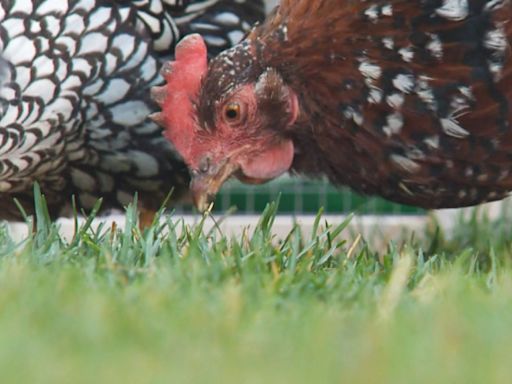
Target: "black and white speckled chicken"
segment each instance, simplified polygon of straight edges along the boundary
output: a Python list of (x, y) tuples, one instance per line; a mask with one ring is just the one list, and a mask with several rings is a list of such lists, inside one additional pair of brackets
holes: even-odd
[(202, 0), (198, 1), (176, 0), (0, 0), (0, 218), (14, 219), (20, 216), (12, 198), (17, 198), (28, 212), (32, 211), (32, 192), (34, 181), (39, 182), (47, 200), (52, 216), (68, 213), (72, 195), (76, 196), (81, 208), (90, 209), (100, 196), (104, 199), (103, 208), (120, 207), (131, 200), (135, 192), (139, 193), (140, 204), (147, 209), (156, 209), (173, 187), (176, 197), (185, 193), (189, 180), (188, 171), (162, 136), (160, 128), (146, 117), (157, 108), (150, 99), (150, 88), (162, 81), (159, 72), (161, 62), (167, 59), (179, 36), (193, 32), (202, 34), (213, 55), (239, 41), (252, 24), (264, 16), (263, 0)]

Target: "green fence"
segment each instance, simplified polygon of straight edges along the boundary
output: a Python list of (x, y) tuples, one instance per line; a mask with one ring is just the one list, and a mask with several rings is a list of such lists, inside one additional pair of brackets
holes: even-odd
[(314, 214), (322, 207), (325, 213), (336, 214), (354, 212), (361, 214), (420, 214), (424, 212), (418, 208), (396, 204), (380, 198), (357, 195), (346, 188), (336, 188), (324, 181), (311, 181), (298, 178), (283, 177), (272, 182), (262, 185), (254, 186), (246, 185), (236, 181), (230, 181), (224, 185), (215, 202), (214, 212), (225, 212), (230, 209), (234, 209), (239, 214), (246, 214), (261, 213), (268, 202), (274, 201), (280, 196), (279, 213), (297, 214), (306, 213)]

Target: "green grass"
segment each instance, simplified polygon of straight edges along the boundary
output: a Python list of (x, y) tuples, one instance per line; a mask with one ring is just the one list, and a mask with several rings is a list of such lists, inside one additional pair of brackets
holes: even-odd
[(93, 231), (86, 222), (71, 242), (63, 241), (45, 213), (44, 201), (38, 200), (37, 231), (21, 243), (14, 243), (3, 226), (0, 230), (0, 376), (3, 383), (286, 383), (510, 383), (512, 375), (512, 281), (510, 215), (493, 222), (477, 214), (460, 223), (450, 238), (433, 227), (422, 236), (414, 236), (391, 243), (386, 249), (373, 249), (370, 243), (341, 240), (347, 223), (334, 227), (326, 226), (319, 215), (317, 237), (305, 238), (297, 227), (283, 240), (274, 239), (270, 230), (277, 206), (271, 204), (263, 214), (258, 226), (241, 240), (231, 239), (216, 230), (204, 235), (201, 225), (189, 229), (176, 217), (168, 217), (142, 233), (136, 226), (136, 213), (129, 207), (126, 227)]

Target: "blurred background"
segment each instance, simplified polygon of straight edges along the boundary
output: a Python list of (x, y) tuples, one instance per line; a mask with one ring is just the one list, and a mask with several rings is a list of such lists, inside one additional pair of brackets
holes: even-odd
[[(370, 198), (354, 194), (350, 190), (337, 188), (322, 180), (312, 181), (294, 177), (286, 176), (267, 184), (258, 186), (248, 186), (236, 181), (231, 181), (224, 186), (216, 201), (214, 211), (221, 212), (234, 208), (238, 214), (251, 214), (261, 212), (269, 201), (274, 201), (280, 194), (280, 213), (293, 213), (297, 214), (308, 213), (316, 213), (322, 206), (326, 213), (336, 214), (354, 212), (362, 214), (387, 214), (398, 215), (423, 213), (422, 210), (412, 207), (398, 205), (379, 198)], [(278, 3), (278, 0), (267, 0), (268, 12)]]
[(269, 10), (270, 10), (280, 1), (276, 0), (268, 0), (266, 1), (268, 9)]

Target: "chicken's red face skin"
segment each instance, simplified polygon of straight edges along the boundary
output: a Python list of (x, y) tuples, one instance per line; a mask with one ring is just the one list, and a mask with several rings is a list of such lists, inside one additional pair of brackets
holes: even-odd
[[(275, 71), (269, 70), (262, 73), (252, 82), (235, 86), (221, 98), (205, 97), (201, 93), (207, 92), (203, 77), (207, 69), (205, 44), (199, 36), (193, 35), (184, 39), (176, 49), (176, 61), (164, 68), (163, 73), (167, 80), (167, 88), (156, 88), (153, 92), (154, 99), (162, 105), (163, 113), (157, 117), (165, 128), (164, 134), (173, 144), (188, 166), (192, 175), (191, 188), (196, 205), (202, 209), (206, 208), (209, 200), (215, 195), (223, 183), (232, 175), (247, 183), (258, 184), (271, 180), (288, 171), (292, 164), (294, 156), (294, 146), (292, 140), (286, 136), (286, 127), (291, 125), (297, 120), (298, 106), (297, 96), (286, 86)], [(209, 73), (217, 73), (222, 77), (222, 68), (216, 69), (216, 65), (222, 67), (232, 54), (238, 53), (228, 51), (214, 60), (209, 67)], [(209, 78), (209, 82), (222, 82), (222, 79)]]

